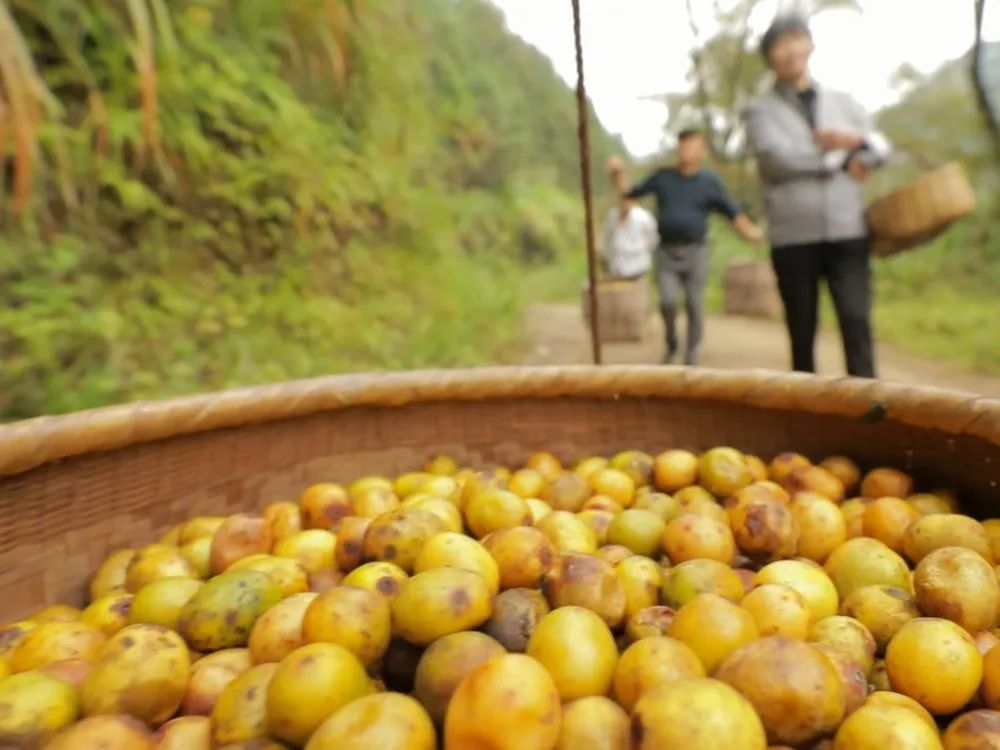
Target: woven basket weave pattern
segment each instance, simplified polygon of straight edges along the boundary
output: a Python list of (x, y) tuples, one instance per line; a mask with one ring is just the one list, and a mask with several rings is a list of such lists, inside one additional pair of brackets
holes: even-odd
[(912, 470), (927, 482), (957, 487), (966, 498), (978, 500), (980, 513), (996, 495), (1000, 472), (1000, 402), (949, 392), (846, 379), (819, 379), (762, 372), (730, 373), (678, 368), (580, 368), (497, 369), (321, 379), (36, 420), (0, 428), (0, 501), (4, 521), (0, 527), (0, 621), (8, 621), (52, 602), (82, 603), (87, 580), (112, 549), (146, 544), (178, 521), (199, 514), (221, 514), (258, 509), (270, 501), (297, 498), (304, 486), (317, 481), (345, 481), (368, 473), (394, 473), (413, 468), (433, 454), (447, 453), (470, 465), (515, 464), (537, 449), (552, 449), (565, 460), (629, 448), (657, 451), (677, 445), (697, 450), (725, 443), (767, 456), (792, 448), (817, 458), (835, 452), (855, 456), (866, 465), (889, 464)]

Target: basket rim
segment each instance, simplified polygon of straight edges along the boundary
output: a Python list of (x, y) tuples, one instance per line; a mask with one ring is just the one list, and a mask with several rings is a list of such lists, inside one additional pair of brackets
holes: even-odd
[(55, 416), (42, 416), (0, 426), (0, 477), (19, 474), (55, 461), (181, 436), (306, 416), (354, 407), (397, 407), (415, 403), (565, 397), (612, 399), (627, 397), (678, 398), (721, 401), (774, 410), (794, 410), (815, 414), (866, 419), (885, 419), (916, 427), (983, 439), (1000, 447), (1000, 401), (963, 391), (877, 380), (759, 370), (728, 370), (652, 365), (602, 366), (576, 365), (541, 367), (498, 367), (336, 375), (259, 385), (159, 400), (134, 402)]

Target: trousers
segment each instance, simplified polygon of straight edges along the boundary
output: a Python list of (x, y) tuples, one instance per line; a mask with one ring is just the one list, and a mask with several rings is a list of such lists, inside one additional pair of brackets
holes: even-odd
[(683, 289), (687, 324), (687, 334), (684, 360), (686, 364), (697, 365), (703, 333), (703, 294), (708, 275), (708, 248), (705, 242), (686, 243), (661, 243), (656, 252), (654, 267), (660, 300), (660, 308), (666, 330), (667, 361), (672, 361), (679, 348), (676, 321), (680, 295)]
[(857, 239), (772, 247), (772, 260), (785, 312), (786, 323), (790, 339), (793, 370), (815, 372), (814, 346), (818, 322), (818, 306), (821, 280), (825, 280), (832, 296), (841, 333), (848, 375), (875, 378), (875, 365), (871, 324), (871, 272), (868, 239)]

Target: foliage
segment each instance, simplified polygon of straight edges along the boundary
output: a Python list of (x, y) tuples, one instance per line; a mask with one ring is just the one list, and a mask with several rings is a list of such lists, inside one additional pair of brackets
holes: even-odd
[[(21, 43), (17, 50), (0, 50), (0, 66), (20, 87), (3, 86), (14, 139), (0, 138), (0, 191), (17, 195), (0, 216), (0, 418), (15, 418), (125, 400), (338, 371), (473, 363), (509, 354), (523, 295), (517, 284), (524, 263), (553, 263), (581, 247), (574, 99), (541, 53), (508, 33), (496, 8), (480, 0), (374, 0), (7, 0), (0, 19)], [(596, 164), (617, 146), (594, 120)]]

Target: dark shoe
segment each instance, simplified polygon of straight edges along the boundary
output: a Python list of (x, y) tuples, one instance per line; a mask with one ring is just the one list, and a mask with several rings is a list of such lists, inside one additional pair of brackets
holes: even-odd
[(685, 365), (692, 366), (697, 366), (699, 362), (699, 350), (695, 349), (687, 351), (685, 358)]
[(677, 356), (677, 348), (669, 348), (668, 349), (661, 363), (665, 365), (670, 365), (675, 363)]

